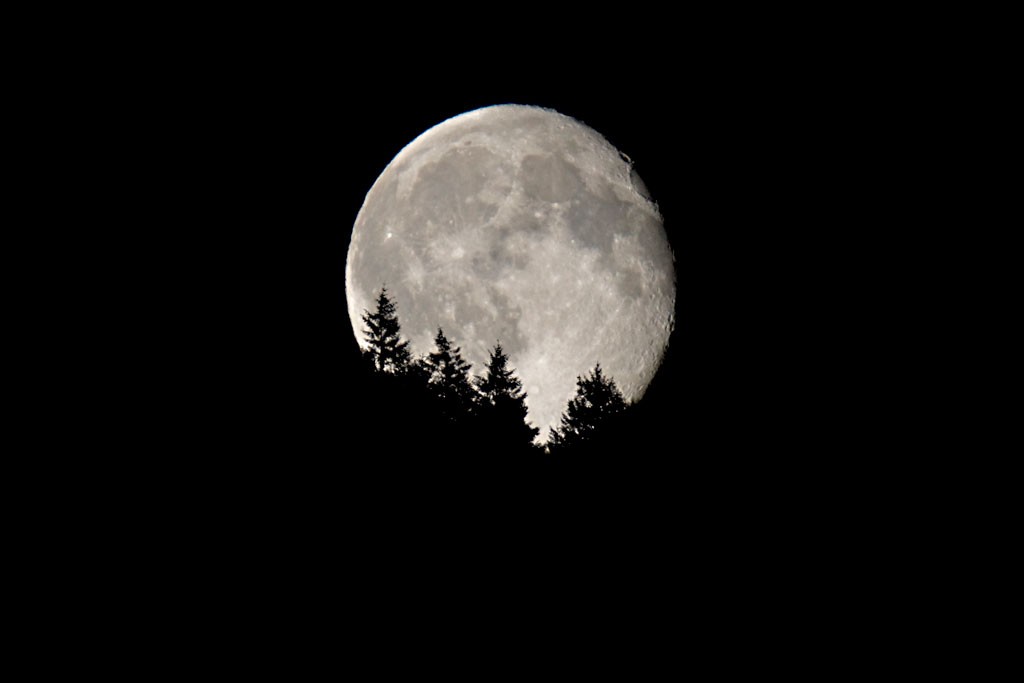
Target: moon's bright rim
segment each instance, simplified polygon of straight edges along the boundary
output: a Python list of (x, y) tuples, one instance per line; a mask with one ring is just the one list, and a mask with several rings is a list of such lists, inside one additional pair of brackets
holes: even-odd
[(674, 324), (675, 278), (672, 255), (658, 210), (631, 165), (602, 136), (580, 122), (550, 110), (517, 105), (501, 105), (476, 110), (448, 119), (417, 137), (391, 161), (371, 188), (356, 219), (346, 265), (346, 280), (349, 314), (357, 340), (365, 348), (361, 313), (371, 308), (382, 284), (386, 283), (398, 307), (399, 321), (415, 355), (430, 352), (438, 326), (462, 349), (474, 372), (482, 372), (490, 348), (500, 339), (526, 388), (529, 418), (545, 439), (576, 390), (576, 378), (600, 362), (630, 401), (640, 400), (660, 364)]

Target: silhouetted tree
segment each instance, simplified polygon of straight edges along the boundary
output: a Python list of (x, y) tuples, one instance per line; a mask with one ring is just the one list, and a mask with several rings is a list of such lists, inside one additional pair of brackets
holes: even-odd
[(528, 451), (533, 449), (532, 443), (539, 430), (526, 423), (527, 409), (525, 402), (526, 394), (522, 389), (521, 381), (515, 376), (515, 370), (508, 365), (509, 359), (499, 342), (490, 354), (485, 374), (475, 381), (479, 396), (478, 402), (482, 434), (494, 444), (496, 449), (507, 451)]
[(400, 336), (400, 325), (397, 318), (395, 305), (387, 295), (387, 288), (383, 287), (377, 300), (377, 307), (375, 312), (364, 311), (362, 318), (366, 326), (364, 330), (369, 348), (367, 353), (377, 371), (398, 374), (404, 373), (409, 367), (410, 357), (407, 341), (403, 341)]
[(569, 403), (567, 409), (562, 415), (559, 429), (551, 428), (548, 444), (549, 450), (553, 453), (574, 448), (591, 441), (599, 430), (626, 410), (627, 404), (612, 378), (605, 377), (599, 362), (590, 374), (582, 377), (577, 377), (577, 394)]
[(438, 401), (443, 415), (453, 422), (462, 421), (474, 412), (476, 395), (469, 376), (470, 364), (462, 358), (460, 347), (454, 347), (439, 327), (435, 342), (436, 350), (421, 360), (419, 365), (424, 373), (424, 377)]

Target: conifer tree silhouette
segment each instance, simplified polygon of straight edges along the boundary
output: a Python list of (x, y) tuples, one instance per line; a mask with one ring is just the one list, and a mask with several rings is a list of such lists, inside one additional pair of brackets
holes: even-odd
[(564, 451), (591, 442), (601, 427), (626, 410), (627, 404), (612, 378), (605, 377), (599, 362), (591, 373), (582, 377), (577, 377), (577, 394), (569, 403), (567, 409), (562, 415), (559, 429), (551, 428), (548, 446), (551, 452)]
[(436, 350), (428, 354), (420, 363), (425, 379), (439, 403), (443, 415), (453, 422), (462, 421), (473, 413), (477, 395), (470, 381), (469, 372), (471, 365), (462, 358), (460, 347), (454, 347), (439, 327), (435, 342)]
[(369, 348), (367, 354), (377, 371), (395, 374), (402, 374), (408, 370), (410, 361), (408, 342), (401, 339), (401, 331), (396, 312), (396, 306), (388, 296), (386, 286), (383, 287), (377, 300), (377, 307), (375, 312), (364, 311), (362, 318), (366, 326), (364, 330)]
[(499, 342), (491, 352), (484, 376), (476, 379), (475, 383), (479, 394), (479, 412), (484, 433), (503, 450), (528, 450), (532, 448), (532, 443), (539, 430), (526, 422), (527, 410), (525, 402), (526, 394), (522, 389), (521, 381), (515, 376), (515, 370), (508, 365), (509, 359)]

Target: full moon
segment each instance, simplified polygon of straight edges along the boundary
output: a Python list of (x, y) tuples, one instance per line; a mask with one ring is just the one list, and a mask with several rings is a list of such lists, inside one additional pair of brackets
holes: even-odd
[(540, 429), (539, 440), (545, 440), (576, 391), (576, 379), (599, 363), (630, 402), (641, 399), (662, 361), (674, 323), (675, 285), (674, 260), (659, 211), (629, 160), (593, 129), (556, 111), (529, 106), (499, 105), (460, 114), (429, 129), (401, 150), (373, 184), (355, 221), (346, 264), (347, 309), (358, 343), (366, 349), (362, 313), (375, 309), (376, 294), (386, 285), (414, 356), (431, 352), (438, 327), (461, 349), (474, 374), (482, 374), (491, 349), (499, 340), (527, 391), (528, 421)]

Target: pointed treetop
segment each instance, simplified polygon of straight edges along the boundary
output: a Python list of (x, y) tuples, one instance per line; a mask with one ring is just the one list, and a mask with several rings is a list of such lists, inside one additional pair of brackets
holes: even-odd
[(527, 395), (522, 390), (522, 383), (515, 374), (514, 368), (509, 367), (509, 358), (498, 341), (491, 353), (487, 363), (485, 376), (477, 379), (477, 387), (481, 394), (487, 399), (493, 402), (503, 397), (510, 398), (520, 402)]
[(435, 338), (436, 350), (431, 352), (420, 361), (419, 365), (422, 369), (427, 383), (438, 400), (443, 415), (454, 423), (473, 413), (476, 394), (472, 387), (469, 376), (470, 364), (462, 358), (460, 347), (453, 347), (451, 343), (440, 328)]
[(504, 445), (527, 450), (532, 447), (533, 441), (539, 430), (526, 421), (528, 411), (525, 403), (526, 395), (513, 367), (509, 363), (509, 358), (498, 340), (490, 354), (483, 377), (478, 377), (475, 382), (480, 398), (478, 402), (481, 416), (487, 425), (486, 429), (497, 438), (504, 441)]
[(397, 318), (396, 307), (387, 294), (386, 286), (383, 286), (377, 300), (376, 312), (364, 311), (362, 318), (366, 326), (363, 333), (366, 337), (367, 353), (378, 372), (403, 373), (409, 368), (410, 354), (408, 348), (409, 342), (401, 339), (401, 327)]
[(559, 428), (550, 430), (549, 447), (553, 450), (576, 446), (590, 440), (598, 429), (612, 417), (626, 410), (628, 405), (613, 379), (605, 376), (599, 363), (588, 375), (577, 377), (577, 394), (569, 403), (566, 410), (562, 415)]
[(451, 346), (449, 341), (443, 333), (443, 329), (439, 327), (437, 334), (435, 337), (435, 343), (440, 350), (449, 350)]

